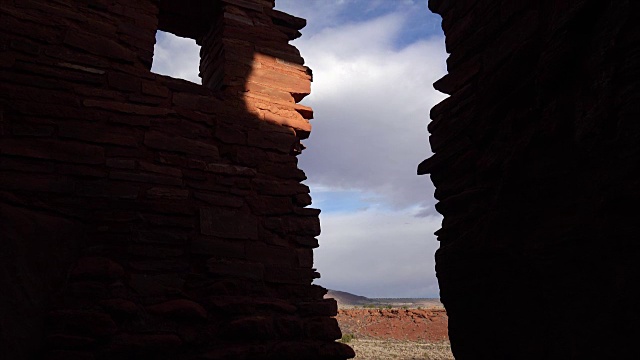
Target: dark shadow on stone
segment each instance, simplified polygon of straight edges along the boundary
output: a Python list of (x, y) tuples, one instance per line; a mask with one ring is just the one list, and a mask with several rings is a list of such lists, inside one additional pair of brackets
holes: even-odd
[(640, 358), (640, 351), (635, 341), (640, 333), (635, 323), (640, 319), (640, 247), (637, 240), (640, 232), (636, 206), (640, 199), (640, 131), (637, 107), (640, 62), (637, 55), (640, 38), (639, 8), (636, 2), (559, 1), (507, 3), (430, 0), (430, 9), (442, 15), (447, 47), (449, 74), (433, 85), (451, 96), (431, 110), (430, 141), (435, 155), (421, 163), (417, 172), (430, 175), (436, 187), (437, 210), (444, 215), (443, 227), (437, 233), (441, 245), (435, 256), (442, 301), (448, 312), (452, 350), (457, 359), (535, 359)]
[[(355, 355), (348, 346), (333, 341), (341, 335), (336, 321), (326, 311), (335, 308), (335, 301), (322, 299), (327, 290), (310, 283), (320, 275), (312, 267), (312, 253), (319, 230), (318, 211), (303, 210), (310, 203), (304, 173), (298, 169), (296, 155), (303, 149), (299, 141), (309, 135), (312, 110), (296, 103), (309, 93), (310, 71), (289, 41), (297, 36), (305, 21), (272, 9), (274, 2), (261, 0), (188, 1), (95, 1), (81, 3), (36, 1), (3, 3), (2, 40), (0, 58), (0, 227), (3, 246), (0, 276), (2, 292), (1, 352), (10, 359), (166, 359), (345, 359)], [(158, 29), (195, 39), (202, 47), (200, 72), (204, 85), (150, 73), (155, 36)]]

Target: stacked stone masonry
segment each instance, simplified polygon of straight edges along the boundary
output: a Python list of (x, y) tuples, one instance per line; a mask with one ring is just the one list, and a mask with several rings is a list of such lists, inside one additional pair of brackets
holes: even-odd
[[(311, 73), (290, 40), (298, 37), (306, 21), (275, 10), (273, 0), (83, 0), (9, 0), (0, 2), (0, 280), (0, 357), (8, 359), (64, 359), (68, 360), (147, 359), (345, 359), (355, 356), (351, 348), (334, 341), (342, 336), (335, 319), (337, 308), (334, 300), (322, 300), (326, 290), (310, 283), (320, 275), (313, 268), (313, 249), (318, 246), (319, 210), (306, 207), (312, 203), (302, 170), (298, 169), (296, 156), (304, 148), (299, 141), (309, 136), (312, 110), (298, 103), (310, 90)], [(157, 29), (194, 39), (201, 45), (200, 85), (150, 72)]]
[(436, 187), (437, 210), (444, 215), (442, 228), (436, 233), (441, 244), (435, 258), (442, 299), (449, 317), (449, 332), (454, 355), (459, 359), (640, 359), (638, 344), (640, 316), (640, 226), (638, 207), (640, 196), (640, 14), (638, 1), (556, 0), (550, 1), (430, 0), (430, 8), (442, 16), (446, 41), (448, 74), (433, 85), (450, 96), (431, 110), (430, 142), (435, 155), (421, 163), (417, 172), (430, 175)]

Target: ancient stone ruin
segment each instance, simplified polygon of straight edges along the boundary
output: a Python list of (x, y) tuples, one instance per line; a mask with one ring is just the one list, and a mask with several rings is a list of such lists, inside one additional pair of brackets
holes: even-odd
[[(309, 136), (312, 110), (297, 103), (310, 92), (311, 72), (289, 41), (299, 36), (305, 20), (274, 10), (274, 0), (14, 0), (0, 3), (0, 230), (2, 246), (0, 268), (0, 346), (3, 359), (345, 359), (354, 355), (350, 347), (334, 341), (342, 336), (334, 316), (338, 310), (334, 300), (322, 300), (326, 290), (310, 283), (319, 276), (313, 267), (313, 249), (318, 246), (319, 210), (312, 208), (304, 173), (298, 169), (296, 156), (304, 148), (299, 141)], [(201, 46), (200, 85), (150, 72), (156, 33), (158, 29), (196, 40)]]
[(640, 311), (640, 211), (640, 7), (637, 1), (557, 0), (550, 1), (430, 0), (430, 9), (443, 16), (443, 27), (446, 37), (448, 74), (435, 84), (436, 89), (452, 95), (431, 110), (430, 142), (435, 155), (421, 163), (417, 172), (430, 175), (436, 187), (437, 209), (445, 217), (437, 234), (441, 244), (435, 258), (442, 300), (448, 312), (450, 341), (456, 359), (639, 359)]
[[(297, 103), (308, 94), (312, 74), (289, 41), (297, 37), (306, 21), (274, 10), (274, 0), (4, 0), (0, 4), (0, 340), (1, 358), (86, 360), (133, 359), (344, 359), (354, 356), (352, 349), (333, 340), (342, 336), (335, 319), (336, 301), (323, 299), (326, 290), (311, 283), (318, 275), (312, 266), (320, 226), (296, 159), (310, 130), (311, 109)], [(418, 173), (431, 175), (444, 222), (438, 233), (441, 246), (436, 255), (442, 300), (448, 312), (452, 347), (457, 359), (639, 359), (639, 339), (640, 227), (637, 206), (640, 201), (640, 52), (640, 9), (637, 1), (557, 0), (550, 1), (430, 0), (431, 9), (444, 17), (449, 73), (434, 86), (451, 96), (431, 110), (430, 141), (435, 155), (421, 163)], [(157, 30), (195, 39), (201, 46), (200, 85), (150, 72)]]

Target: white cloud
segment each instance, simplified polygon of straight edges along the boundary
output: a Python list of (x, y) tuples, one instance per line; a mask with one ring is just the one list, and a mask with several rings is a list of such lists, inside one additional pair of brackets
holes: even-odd
[(416, 209), (408, 209), (401, 211), (386, 211), (378, 208), (346, 214), (340, 213), (321, 214), (321, 222), (323, 233), (320, 238), (320, 247), (315, 250), (315, 264), (323, 277), (316, 282), (328, 288), (347, 291), (370, 297), (438, 297), (438, 287), (434, 271), (434, 261), (433, 254), (438, 245), (433, 233), (440, 225), (441, 219), (437, 216), (422, 218), (415, 217)]
[(201, 79), (199, 76), (200, 48), (193, 39), (179, 37), (169, 33), (159, 31), (156, 37), (156, 44), (154, 48), (154, 57), (151, 71), (155, 73), (188, 80), (201, 85)]
[(431, 207), (433, 188), (428, 178), (416, 176), (417, 164), (430, 155), (426, 126), (430, 108), (446, 96), (434, 90), (431, 84), (445, 74), (445, 54), (443, 37), (434, 37), (415, 42), (401, 50), (393, 47), (401, 32), (405, 18), (399, 14), (392, 14), (365, 22), (326, 29), (307, 39), (296, 43), (314, 71), (312, 94), (304, 102), (314, 108), (315, 116), (311, 138), (304, 143), (308, 148), (301, 157), (301, 166), (307, 173), (311, 183), (328, 187), (352, 189), (368, 192), (380, 202), (398, 208), (409, 207), (418, 204), (424, 207)]
[(341, 16), (353, 0), (336, 0), (332, 1), (322, 0), (307, 0), (303, 1), (297, 0), (276, 0), (276, 8), (295, 16), (303, 18), (307, 20), (307, 25), (303, 30), (305, 34), (312, 34), (319, 30), (339, 24), (342, 20)]

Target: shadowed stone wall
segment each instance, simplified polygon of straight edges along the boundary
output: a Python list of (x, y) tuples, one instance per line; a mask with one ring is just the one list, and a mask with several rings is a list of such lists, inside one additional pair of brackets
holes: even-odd
[(437, 231), (440, 247), (435, 258), (442, 299), (449, 316), (449, 334), (456, 359), (617, 359), (638, 358), (640, 259), (640, 224), (637, 206), (640, 200), (640, 38), (638, 2), (631, 1), (559, 0), (549, 1), (458, 1), (430, 0), (430, 8), (442, 16), (446, 42), (449, 74), (434, 84), (435, 88), (452, 96), (431, 109), (430, 142), (435, 155), (420, 164), (419, 174), (430, 174), (436, 188), (437, 210), (445, 216), (441, 229)]
[[(305, 21), (274, 10), (271, 0), (170, 1), (88, 0), (13, 0), (0, 4), (0, 281), (0, 351), (6, 359), (340, 359), (354, 356), (351, 348), (333, 341), (341, 336), (336, 320), (336, 301), (323, 299), (326, 290), (310, 283), (320, 275), (313, 268), (313, 248), (318, 247), (319, 210), (306, 207), (312, 203), (303, 172), (297, 168), (297, 158), (310, 131), (311, 109), (296, 103), (309, 93), (311, 74), (296, 49), (287, 42), (299, 35)], [(204, 86), (150, 72), (157, 29), (194, 39), (202, 46), (200, 72)]]

